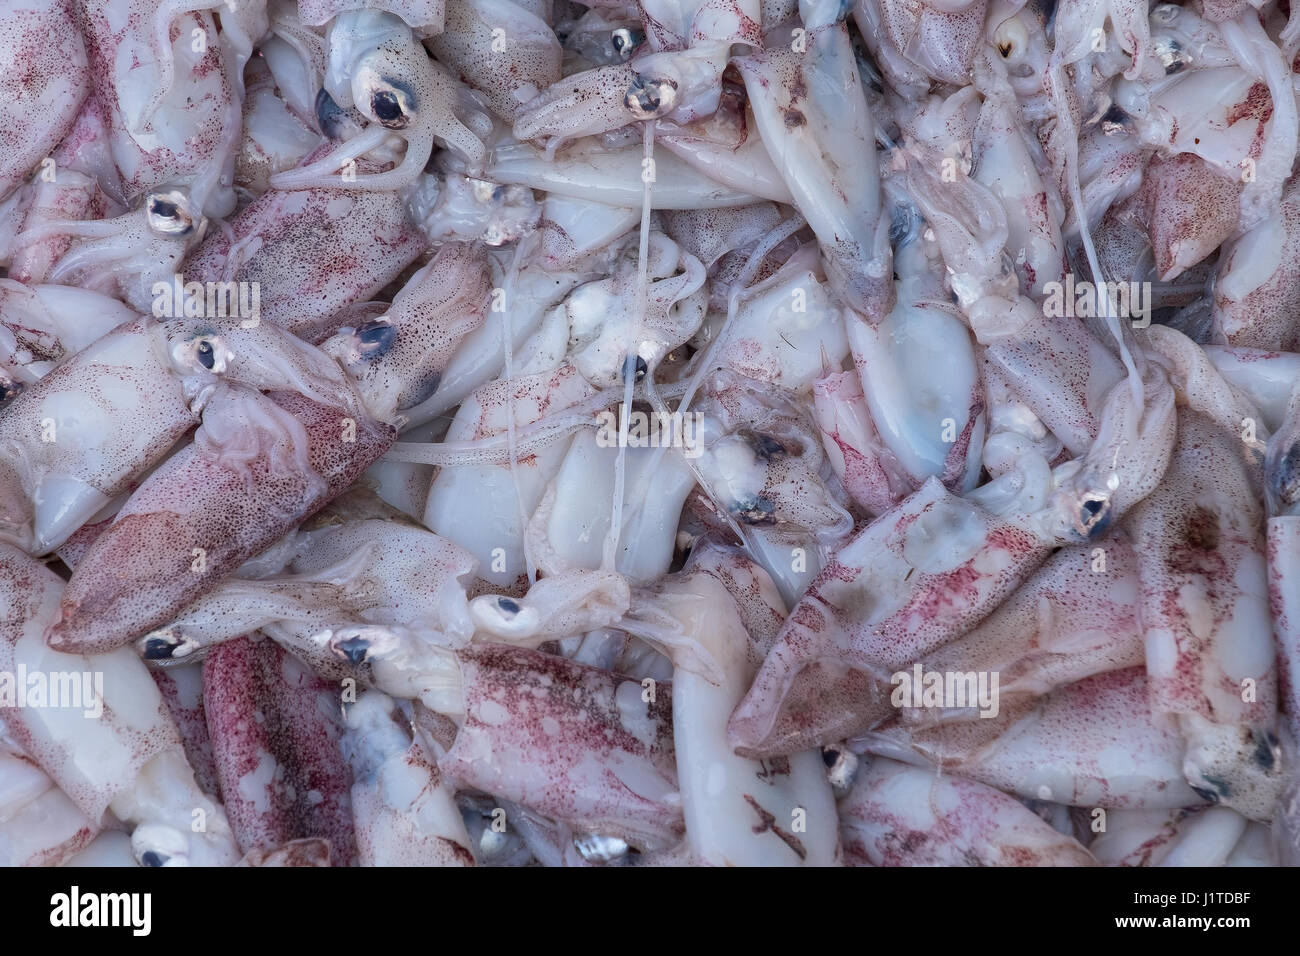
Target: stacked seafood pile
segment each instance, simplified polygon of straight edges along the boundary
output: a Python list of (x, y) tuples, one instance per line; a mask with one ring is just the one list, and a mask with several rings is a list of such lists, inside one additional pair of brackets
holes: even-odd
[(1296, 94), (1300, 14), (1282, 0), (1058, 0), (592, 0), (7, 0), (0, 12), (0, 861), (8, 865), (1261, 865), (1300, 859), (1300, 243)]

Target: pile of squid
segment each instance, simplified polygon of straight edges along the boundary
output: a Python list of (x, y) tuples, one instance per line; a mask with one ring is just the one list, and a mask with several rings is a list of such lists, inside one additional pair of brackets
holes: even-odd
[(1300, 187), (1297, 162), (1300, 12), (1277, 0), (591, 0), (7, 0), (0, 9), (0, 857), (4, 865), (1135, 865), (1275, 865), (1300, 862)]

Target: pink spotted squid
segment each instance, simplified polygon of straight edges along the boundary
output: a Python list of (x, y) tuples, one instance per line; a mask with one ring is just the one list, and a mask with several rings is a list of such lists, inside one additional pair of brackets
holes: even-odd
[(1300, 13), (1280, 0), (1070, 0), (590, 0), (10, 0), (0, 16), (0, 858), (2, 866), (515, 867), (1300, 866), (1300, 105)]

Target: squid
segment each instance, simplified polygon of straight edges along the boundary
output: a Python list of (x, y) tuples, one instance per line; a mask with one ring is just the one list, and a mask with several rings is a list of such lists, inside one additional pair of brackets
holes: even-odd
[(0, 180), (0, 201), (6, 197), (47, 159), (72, 128), (91, 89), (91, 68), (73, 0), (18, 0), (0, 13), (0, 62), (4, 63), (0, 90)]
[[(390, 192), (414, 184), (432, 154), (435, 139), (454, 151), (474, 169), (482, 168), (487, 154), (480, 135), (456, 115), (459, 84), (445, 68), (429, 57), (406, 23), (388, 12), (368, 10), (350, 10), (335, 18), (330, 28), (330, 51), (324, 91), (336, 105), (344, 109), (355, 107), (370, 125), (340, 147), (295, 169), (274, 174), (270, 179), (272, 188), (287, 190), (335, 187), (350, 190)], [(384, 172), (355, 172), (356, 160), (387, 143), (391, 136), (406, 142), (406, 150), (397, 168)], [(341, 172), (350, 161), (354, 176)]]
[(698, 642), (698, 654), (709, 666), (675, 668), (672, 685), (674, 749), (687, 837), (693, 856), (708, 865), (837, 865), (839, 856), (838, 817), (820, 753), (816, 749), (760, 761), (734, 754), (727, 740), (727, 719), (749, 684), (756, 660), (740, 614), (723, 584), (710, 574), (697, 572), (659, 592), (656, 603), (677, 622), (687, 639)]
[(943, 770), (1027, 798), (1101, 809), (1167, 809), (1204, 806), (1204, 802), (1185, 780), (1182, 771), (1183, 740), (1172, 717), (1153, 712), (1147, 701), (1148, 683), (1142, 666), (1095, 675), (1054, 691), (1025, 707), (1004, 709), (996, 719), (970, 721), (960, 727), (892, 724), (862, 736), (853, 746), (874, 754)]
[(807, 51), (798, 53), (788, 45), (771, 43), (761, 52), (735, 59), (735, 66), (743, 76), (759, 134), (801, 212), (821, 243), (828, 278), (842, 303), (872, 322), (879, 322), (893, 305), (888, 220), (884, 217), (871, 111), (863, 92), (847, 31), (842, 23), (825, 21), (826, 3), (804, 9)]
[(246, 393), (209, 407), (196, 441), (171, 457), (135, 491), (107, 529), (90, 545), (73, 575), (63, 599), (61, 616), (47, 635), (52, 647), (89, 649), (121, 646), (171, 621), (179, 611), (210, 590), (244, 562), (284, 536), (290, 528), (345, 490), (391, 444), (393, 430), (361, 413), (318, 402), (294, 392)]
[(160, 322), (141, 316), (113, 329), (15, 398), (0, 421), (0, 439), (7, 451), (4, 472), (4, 524), (7, 537), (41, 555), (56, 548), (166, 455), (173, 445), (213, 407), (234, 403), (243, 388), (292, 388), (324, 398), (321, 384), (344, 377), (319, 354), (288, 334), (268, 326), (246, 328), (237, 320)]
[[(172, 21), (171, 56), (158, 56), (155, 21), (159, 5), (151, 0), (132, 0), (116, 12), (101, 4), (79, 2), (79, 10), (86, 37), (92, 82), (97, 96), (102, 97), (110, 120), (112, 153), (127, 198), (166, 186), (186, 189), (196, 213), (203, 216), (225, 216), (234, 211), (233, 166), (241, 129), (241, 105), (227, 60), (233, 53), (220, 38), (213, 15), (203, 10), (185, 13)], [(152, 103), (153, 93), (167, 77), (169, 58), (175, 75), (183, 81), (172, 83), (160, 102)]]
[(398, 193), (307, 189), (287, 192), (271, 189), (238, 212), (229, 222), (230, 231), (213, 232), (184, 260), (181, 270), (187, 280), (210, 282), (235, 281), (258, 287), (260, 318), (313, 341), (321, 341), (338, 330), (333, 318), (348, 306), (366, 302), (397, 277), (426, 250), (427, 241), (411, 219)]
[(50, 777), (94, 827), (110, 813), (130, 830), (131, 852), (138, 863), (145, 866), (232, 865), (239, 857), (225, 812), (199, 789), (178, 733), (146, 668), (129, 648), (104, 655), (63, 654), (46, 647), (42, 633), (55, 617), (64, 582), (38, 562), (6, 544), (0, 554), (0, 596), (6, 621), (0, 643), (0, 671), (44, 675), (48, 682), (60, 674), (89, 678), (90, 693), (79, 702), (63, 701), (61, 706), (0, 707), (0, 716), (17, 743)]
[(683, 810), (673, 746), (671, 682), (640, 682), (535, 651), (488, 645), (458, 654), (460, 692), (457, 704), (464, 719), (453, 745), (439, 761), (439, 770), (462, 786), (473, 787), (522, 804), (583, 831), (614, 837), (642, 850), (663, 849), (676, 843), (682, 832)]
[(1095, 866), (1093, 856), (1078, 841), (1059, 832), (1017, 800), (989, 786), (951, 774), (939, 773), (881, 757), (872, 757), (840, 807), (840, 823), (846, 858), (852, 865), (889, 866)]
[(1183, 766), (1189, 783), (1209, 799), (1226, 804), (1255, 819), (1267, 819), (1281, 789), (1280, 756), (1273, 730), (1278, 703), (1275, 652), (1271, 637), (1262, 509), (1250, 493), (1251, 481), (1234, 446), (1238, 436), (1227, 436), (1194, 412), (1179, 414), (1178, 438), (1167, 476), (1130, 516), (1142, 581), (1141, 614), (1153, 711), (1175, 716), (1188, 744)]
[[(272, 641), (243, 638), (217, 647), (203, 663), (203, 700), (221, 793), (241, 852), (271, 850), (292, 839), (314, 837), (327, 840), (334, 865), (351, 865), (357, 852), (350, 799), (352, 775), (339, 745), (344, 731), (342, 718), (330, 699), (340, 700), (340, 691), (309, 672)], [(255, 706), (262, 718), (253, 722), (247, 716)]]
[(469, 836), (449, 783), (418, 741), (413, 741), (391, 699), (369, 690), (347, 709), (347, 726), (342, 745), (354, 775), (351, 797), (359, 860), (362, 866), (474, 866)]

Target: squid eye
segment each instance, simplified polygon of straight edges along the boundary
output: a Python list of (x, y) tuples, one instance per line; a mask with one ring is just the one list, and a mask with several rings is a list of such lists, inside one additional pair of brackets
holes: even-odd
[(416, 111), (415, 98), (412, 92), (402, 84), (384, 80), (384, 86), (372, 92), (369, 101), (371, 115), (387, 129), (404, 129), (410, 126)]
[(763, 459), (769, 459), (773, 457), (786, 454), (787, 450), (780, 442), (770, 436), (756, 433), (751, 433), (748, 437), (750, 444), (756, 455)]
[(765, 498), (756, 496), (750, 499), (736, 502), (730, 507), (731, 514), (748, 525), (763, 525), (775, 523), (776, 504)]
[(186, 374), (200, 370), (220, 374), (226, 370), (228, 361), (232, 357), (219, 338), (210, 334), (200, 334), (186, 340), (178, 342), (173, 349), (173, 356), (176, 367)]
[(639, 355), (635, 355), (635, 360), (630, 359), (624, 362), (623, 372), (624, 380), (630, 372), (634, 377), (634, 381), (638, 382), (644, 379), (648, 372), (648, 365), (645, 359)]
[(1173, 37), (1159, 37), (1154, 44), (1154, 53), (1161, 63), (1166, 75), (1171, 75), (1177, 73), (1183, 69), (1191, 62), (1192, 58)]
[(674, 108), (677, 97), (677, 85), (672, 79), (656, 80), (638, 75), (629, 86), (624, 99), (625, 106), (636, 120), (645, 120), (660, 117), (670, 112)]
[(150, 193), (146, 200), (146, 212), (148, 227), (156, 234), (169, 237), (184, 237), (194, 232), (198, 218), (191, 208), (188, 195), (180, 190), (175, 189)]
[(613, 31), (611, 35), (611, 44), (616, 55), (624, 62), (630, 59), (632, 54), (645, 40), (645, 35), (643, 31), (626, 28), (620, 28)]
[(1102, 532), (1109, 523), (1111, 511), (1109, 499), (1090, 494), (1081, 502), (1078, 515), (1076, 519), (1078, 531), (1086, 538), (1091, 538)]
[(353, 665), (360, 665), (364, 663), (370, 650), (370, 642), (361, 636), (352, 636), (336, 642), (332, 645), (335, 653)]

